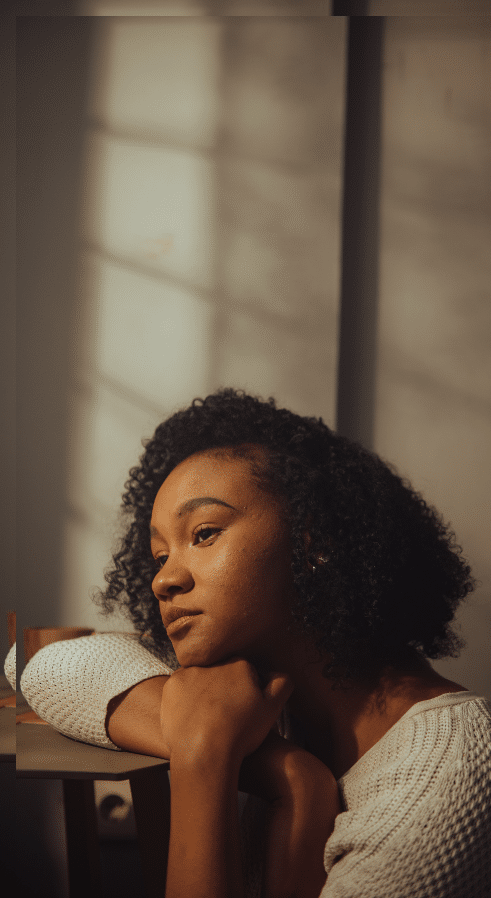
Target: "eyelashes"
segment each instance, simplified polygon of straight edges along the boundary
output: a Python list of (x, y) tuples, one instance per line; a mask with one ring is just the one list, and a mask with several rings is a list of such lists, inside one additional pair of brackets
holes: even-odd
[[(193, 545), (201, 545), (209, 540), (214, 536), (221, 532), (221, 528), (208, 526), (201, 526), (193, 535)], [(163, 568), (169, 556), (164, 554), (154, 557), (154, 562), (159, 570)]]
[[(210, 537), (216, 533), (220, 532), (220, 528), (207, 526), (203, 526), (198, 529), (194, 535), (196, 539), (203, 537), (203, 541), (207, 541)], [(210, 534), (207, 536), (203, 535), (205, 534)]]
[(162, 569), (164, 565), (168, 558), (168, 556), (166, 555), (161, 555), (154, 558), (154, 562), (158, 569)]

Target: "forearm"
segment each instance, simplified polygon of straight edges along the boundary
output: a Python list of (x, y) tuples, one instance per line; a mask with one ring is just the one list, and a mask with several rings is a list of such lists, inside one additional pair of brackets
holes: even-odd
[[(160, 712), (163, 688), (168, 680), (168, 676), (158, 676), (141, 682), (117, 696), (109, 703), (106, 721), (107, 734), (114, 743), (125, 750), (160, 757), (168, 757), (162, 730)], [(288, 742), (272, 732), (259, 749), (244, 759), (240, 772), (239, 787), (241, 791), (251, 793), (271, 802), (278, 798), (284, 791), (286, 783), (279, 757), (283, 758), (288, 751)], [(271, 755), (270, 748), (275, 745), (275, 760)]]
[(106, 721), (106, 729), (111, 740), (120, 747), (128, 751), (160, 757), (169, 757), (164, 745), (160, 716), (160, 710), (163, 687), (170, 677), (162, 675), (141, 682), (117, 696), (109, 703)]
[(325, 845), (334, 828), (335, 817), (341, 810), (338, 788), (332, 773), (320, 761), (309, 753), (300, 749), (291, 753), (286, 759), (286, 776), (288, 787), (273, 805), (268, 830), (266, 861), (263, 882), (263, 898), (318, 898), (326, 880), (323, 859)]
[(238, 785), (238, 767), (228, 758), (214, 756), (203, 764), (171, 762), (171, 822), (165, 898), (245, 898), (241, 856), (238, 805), (237, 799)]

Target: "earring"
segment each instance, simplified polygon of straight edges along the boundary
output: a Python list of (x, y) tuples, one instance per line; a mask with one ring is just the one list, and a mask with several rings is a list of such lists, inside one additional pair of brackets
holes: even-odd
[(312, 575), (316, 575), (317, 565), (313, 563), (315, 562), (314, 561), (318, 564), (322, 564), (322, 565), (327, 563), (328, 559), (322, 556), (316, 556), (312, 561), (308, 558), (309, 567), (310, 565)]

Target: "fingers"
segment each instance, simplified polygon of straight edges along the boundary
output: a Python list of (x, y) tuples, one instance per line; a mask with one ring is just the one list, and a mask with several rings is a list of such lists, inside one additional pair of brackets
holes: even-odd
[(292, 694), (294, 686), (293, 682), (288, 674), (275, 672), (270, 675), (269, 681), (263, 689), (263, 693), (266, 699), (273, 704), (282, 708)]
[[(248, 677), (262, 693), (268, 704), (281, 710), (293, 692), (294, 686), (293, 682), (288, 674), (284, 672), (270, 672), (263, 666), (239, 656), (232, 656), (227, 659), (218, 663), (216, 669), (231, 666), (236, 666), (243, 671), (242, 675), (247, 681)], [(212, 666), (206, 670), (214, 670)]]
[(285, 704), (293, 691), (294, 685), (289, 675), (283, 672), (272, 672), (258, 664), (239, 657), (234, 657), (228, 660), (234, 662), (245, 663), (248, 672), (267, 700), (274, 703), (279, 703), (281, 708)]

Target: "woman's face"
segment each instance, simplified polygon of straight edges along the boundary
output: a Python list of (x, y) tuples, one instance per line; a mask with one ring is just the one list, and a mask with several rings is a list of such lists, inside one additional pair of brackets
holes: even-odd
[[(269, 669), (284, 655), (292, 637), (286, 630), (291, 621), (290, 607), (294, 596), (289, 530), (279, 502), (262, 490), (252, 476), (249, 460), (229, 457), (213, 452), (193, 455), (178, 465), (163, 482), (154, 504), (151, 523), (151, 549), (159, 568), (151, 586), (160, 606), (161, 615), (181, 666), (209, 666), (236, 654)], [(193, 616), (185, 618), (185, 612), (192, 612)], [(179, 622), (172, 621), (183, 612)]]

